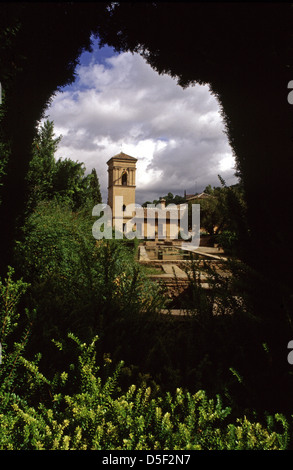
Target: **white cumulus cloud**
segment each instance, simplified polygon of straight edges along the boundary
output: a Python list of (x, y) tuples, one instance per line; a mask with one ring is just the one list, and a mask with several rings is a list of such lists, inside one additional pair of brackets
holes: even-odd
[(46, 113), (49, 119), (54, 121), (56, 135), (63, 135), (56, 157), (69, 158), (84, 163), (88, 171), (95, 167), (99, 177), (104, 200), (107, 196), (107, 160), (121, 151), (137, 158), (137, 202), (142, 203), (147, 200), (152, 200), (170, 192), (181, 195), (203, 190), (206, 185), (219, 186), (217, 174), (221, 174), (228, 184), (238, 182), (234, 176), (234, 159), (226, 137), (217, 101), (211, 94), (207, 86), (196, 85), (183, 90), (170, 76), (157, 74), (138, 54), (123, 53), (107, 58), (103, 62), (91, 61), (78, 67), (76, 81), (73, 86), (57, 93)]

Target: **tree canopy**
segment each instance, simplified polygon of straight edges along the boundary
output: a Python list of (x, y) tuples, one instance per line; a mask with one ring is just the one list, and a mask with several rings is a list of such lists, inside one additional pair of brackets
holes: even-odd
[(162, 199), (166, 200), (165, 201), (166, 206), (170, 204), (180, 204), (185, 202), (185, 197), (178, 195), (174, 195), (170, 192), (168, 192), (168, 194), (164, 196), (160, 196), (159, 199), (154, 199), (152, 202), (148, 201), (142, 204), (142, 207), (147, 207), (148, 204), (152, 204), (156, 205), (159, 204)]
[(27, 176), (27, 212), (30, 213), (42, 201), (47, 201), (55, 199), (66, 204), (74, 211), (86, 206), (91, 207), (102, 202), (99, 181), (95, 168), (91, 173), (85, 175), (86, 169), (84, 163), (75, 162), (68, 158), (56, 159), (55, 155), (57, 148), (62, 136), (55, 137), (54, 132), (54, 122), (46, 120), (39, 130), (32, 146), (32, 158), (29, 164), (29, 168)]

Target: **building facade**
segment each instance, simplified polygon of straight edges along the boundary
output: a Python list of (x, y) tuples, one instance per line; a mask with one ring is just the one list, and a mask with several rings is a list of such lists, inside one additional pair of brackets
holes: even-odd
[[(144, 208), (135, 204), (136, 176), (136, 167), (137, 159), (122, 152), (108, 159), (108, 199), (107, 203), (112, 212), (112, 227), (124, 234), (128, 234), (132, 232), (136, 238), (157, 240), (164, 239), (177, 239), (179, 234), (180, 227), (180, 216), (187, 211), (184, 205), (178, 205), (172, 204), (165, 207), (165, 200), (161, 199), (160, 203), (156, 207), (148, 208)], [(185, 232), (188, 231), (186, 226)]]
[(126, 212), (127, 206), (135, 204), (136, 174), (136, 165), (137, 159), (122, 152), (114, 156), (107, 161), (108, 169), (108, 201), (107, 203), (110, 207), (112, 211), (112, 217), (117, 227), (120, 231), (124, 232), (127, 222), (133, 217), (132, 213)]

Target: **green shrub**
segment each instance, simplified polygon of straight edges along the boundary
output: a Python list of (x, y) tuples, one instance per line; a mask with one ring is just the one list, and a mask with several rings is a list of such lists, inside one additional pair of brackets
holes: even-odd
[[(41, 402), (36, 408), (23, 401), (13, 403), (9, 412), (1, 415), (0, 449), (33, 450), (39, 449), (52, 450), (232, 450), (236, 449), (259, 450), (285, 449), (288, 445), (288, 425), (283, 416), (277, 415), (269, 421), (267, 426), (252, 422), (245, 417), (234, 422), (229, 422), (230, 408), (223, 406), (219, 396), (214, 399), (209, 399), (203, 390), (193, 394), (178, 388), (174, 394), (153, 394), (151, 388), (146, 386), (140, 387), (133, 385), (123, 394), (119, 388), (119, 373), (123, 362), (102, 382), (95, 358), (95, 338), (89, 345), (82, 343), (73, 335), (69, 335), (75, 342), (79, 349), (78, 364), (72, 364), (69, 371), (58, 374), (51, 383), (51, 402), (47, 405)], [(66, 394), (62, 391), (66, 382), (72, 380), (73, 374), (79, 377), (79, 390), (72, 394)], [(36, 368), (28, 367), (32, 377), (38, 377), (38, 372)], [(283, 426), (281, 431), (273, 430), (277, 421)]]
[[(238, 305), (239, 281), (236, 269), (228, 279), (218, 271), (207, 272), (212, 289), (205, 290), (200, 287), (196, 265), (191, 265), (188, 300), (200, 313), (180, 322), (167, 316), (155, 316), (164, 301), (157, 286), (149, 280), (134, 259), (135, 244), (119, 240), (94, 240), (91, 232), (93, 220), (84, 213), (74, 213), (69, 209), (51, 202), (40, 204), (24, 226), (24, 238), (18, 243), (16, 252), (17, 268), (26, 281), (12, 281), (10, 276), (2, 287), (2, 324), (7, 325), (7, 312), (17, 316), (16, 305), (21, 293), (25, 294), (24, 303), (31, 310), (36, 309), (26, 359), (21, 355), (27, 340), (27, 329), (18, 338), (19, 326), (5, 338), (1, 338), (7, 362), (9, 356), (11, 366), (2, 368), (1, 440), (3, 448), (27, 449), (31, 448), (60, 449), (64, 448), (183, 449), (285, 448), (289, 445), (287, 425), (280, 414), (266, 424), (254, 422), (253, 411), (278, 410), (286, 391), (275, 400), (280, 367), (270, 363), (271, 353), (265, 356), (259, 348), (264, 341), (262, 328), (246, 318), (247, 298), (244, 304)], [(108, 352), (116, 364), (123, 358), (130, 368), (123, 368), (119, 384), (117, 375), (108, 374), (106, 364), (110, 365)], [(87, 346), (96, 334), (101, 338), (97, 344), (93, 343), (99, 362), (105, 354), (106, 362), (99, 370), (94, 366)], [(74, 343), (66, 341), (68, 330), (80, 339), (80, 357)], [(148, 373), (151, 384), (159, 382), (162, 392), (141, 385)], [(218, 394), (227, 398), (231, 411), (222, 406), (219, 397), (213, 401), (206, 397)], [(244, 377), (243, 383), (237, 383), (231, 373), (232, 368)], [(5, 292), (16, 301), (10, 309), (5, 302)], [(53, 337), (64, 350), (61, 356), (51, 342)], [(216, 299), (218, 316), (212, 313)], [(26, 319), (26, 310), (22, 309), (20, 318)], [(12, 326), (17, 323), (16, 318), (10, 321)]]
[[(61, 206), (54, 201), (41, 203), (29, 217), (23, 229), (23, 238), (18, 241), (15, 253), (15, 259), (19, 272), (30, 285), (25, 300), (31, 309), (36, 309), (37, 313), (33, 328), (30, 350), (34, 353), (46, 351), (55, 354), (51, 346), (51, 339), (62, 340), (70, 330), (86, 341), (98, 333), (101, 339), (101, 344), (107, 343), (105, 351), (109, 351), (109, 345), (119, 349), (121, 345), (121, 336), (127, 334), (144, 316), (155, 316), (163, 302), (157, 285), (149, 280), (134, 258), (138, 243), (121, 240), (104, 240), (96, 241), (92, 235), (93, 218), (85, 212), (73, 213), (69, 207)], [(47, 354), (42, 357), (42, 363), (50, 367), (50, 361), (46, 359)], [(128, 338), (124, 343), (129, 344)]]
[(21, 280), (13, 281), (14, 270), (10, 267), (6, 278), (3, 282), (0, 278), (0, 335), (1, 353), (0, 376), (0, 393), (2, 397), (2, 406), (6, 403), (7, 393), (16, 388), (16, 377), (18, 377), (18, 386), (19, 384), (19, 369), (22, 359), (22, 353), (27, 345), (29, 334), (29, 327), (32, 318), (29, 314), (28, 309), (24, 311), (22, 316), (26, 316), (27, 324), (26, 329), (21, 332), (17, 331), (19, 335), (16, 339), (15, 334), (18, 327), (18, 322), (21, 316), (18, 310), (18, 305), (21, 297), (25, 292), (29, 285)]
[(97, 242), (92, 235), (93, 219), (83, 212), (73, 213), (69, 207), (61, 206), (55, 202), (42, 202), (27, 221), (23, 229), (23, 239), (17, 242), (15, 259), (20, 272), (31, 285), (30, 291), (37, 307), (41, 306), (42, 315), (47, 308), (64, 314), (70, 313), (71, 325), (83, 316), (89, 324), (93, 321), (92, 316), (94, 312), (89, 310), (94, 308), (95, 312), (125, 311), (145, 312), (147, 310), (156, 310), (159, 303), (156, 285), (148, 279), (135, 261), (135, 253), (137, 249), (137, 243), (121, 240), (101, 240)]
[[(141, 386), (131, 385), (124, 393), (120, 387), (119, 378), (123, 362), (113, 369), (110, 357), (105, 354), (103, 365), (98, 365), (96, 350), (97, 336), (88, 344), (81, 341), (73, 334), (68, 335), (76, 350), (67, 369), (57, 373), (50, 380), (41, 373), (37, 358), (33, 361), (26, 359), (24, 353), (29, 332), (19, 333), (18, 322), (22, 315), (18, 313), (20, 300), (28, 286), (21, 280), (13, 281), (13, 270), (9, 269), (5, 282), (0, 281), (0, 324), (3, 362), (0, 366), (0, 450), (68, 450), (184, 450), (285, 449), (290, 446), (289, 424), (281, 413), (268, 418), (266, 425), (248, 420), (245, 416), (236, 420), (231, 417), (231, 409), (223, 404), (220, 395), (211, 400), (202, 389), (193, 394), (178, 387), (174, 393), (161, 393), (159, 389), (152, 389), (145, 384)], [(53, 341), (61, 356), (64, 350), (64, 342)], [(20, 335), (20, 341), (12, 334)], [(29, 320), (31, 316), (24, 310)]]
[(234, 252), (237, 246), (238, 238), (237, 233), (232, 231), (226, 230), (225, 230), (217, 234), (215, 238), (215, 242), (219, 244), (225, 251), (225, 252), (230, 254)]

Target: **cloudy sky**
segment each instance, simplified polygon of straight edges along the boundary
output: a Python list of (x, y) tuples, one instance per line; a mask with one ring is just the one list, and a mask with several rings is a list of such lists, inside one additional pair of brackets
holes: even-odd
[(138, 55), (129, 53), (115, 54), (111, 48), (107, 47), (101, 49), (95, 44), (93, 53), (83, 53), (77, 68), (75, 82), (57, 93), (46, 113), (48, 119), (53, 120), (56, 135), (62, 135), (56, 158), (67, 158), (84, 163), (89, 173), (95, 166), (99, 177), (104, 203), (107, 199), (107, 160), (121, 151), (137, 158), (137, 177), (136, 202), (140, 204), (146, 201), (152, 201), (170, 192), (184, 196), (184, 190), (189, 194), (202, 191), (208, 184), (219, 186), (218, 173), (224, 178), (228, 185), (236, 183), (233, 154), (228, 143), (216, 99), (211, 95), (207, 86), (196, 85), (183, 90), (177, 84), (175, 80), (166, 75), (159, 75)]

